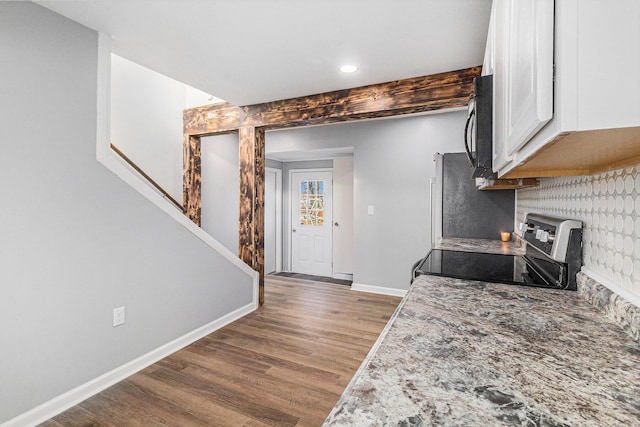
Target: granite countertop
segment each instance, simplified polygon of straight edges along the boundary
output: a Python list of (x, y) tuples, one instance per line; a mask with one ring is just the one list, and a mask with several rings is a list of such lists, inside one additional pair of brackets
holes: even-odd
[(458, 251), (491, 253), (509, 255), (521, 255), (525, 253), (526, 247), (522, 239), (517, 234), (513, 233), (512, 241), (508, 242), (502, 242), (499, 240), (477, 239), (459, 238), (443, 238), (435, 247), (435, 249), (452, 250)]
[(324, 426), (420, 426), (424, 425), (473, 426), (513, 425), (520, 426), (597, 426), (640, 425), (640, 345), (576, 292), (487, 283), (434, 276), (420, 276), (415, 281), (381, 336), (325, 422)]

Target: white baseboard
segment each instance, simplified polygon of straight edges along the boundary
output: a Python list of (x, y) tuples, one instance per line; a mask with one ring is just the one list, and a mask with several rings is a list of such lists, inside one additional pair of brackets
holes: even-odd
[(391, 296), (404, 297), (408, 290), (393, 288), (382, 287), (356, 283), (351, 284), (351, 289), (356, 291), (387, 295)]
[(353, 280), (353, 274), (348, 274), (336, 273), (332, 275), (332, 278), (342, 280)]
[(581, 269), (581, 271), (604, 286), (609, 289), (635, 306), (640, 307), (640, 296), (634, 293), (609, 279), (601, 274), (594, 271), (584, 266)]
[(77, 404), (115, 384), (194, 342), (236, 320), (256, 310), (257, 306), (257, 301), (248, 304), (230, 313), (151, 351), (61, 395), (30, 410), (0, 425), (0, 427), (20, 427), (35, 426), (55, 416)]

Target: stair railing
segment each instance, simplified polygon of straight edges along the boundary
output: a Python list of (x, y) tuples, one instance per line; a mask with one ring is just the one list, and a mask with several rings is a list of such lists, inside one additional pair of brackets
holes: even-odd
[(137, 172), (147, 181), (158, 191), (163, 195), (163, 197), (175, 205), (178, 209), (184, 213), (184, 208), (182, 204), (178, 202), (165, 190), (156, 182), (148, 175), (117, 147), (111, 142), (110, 148), (123, 160)]

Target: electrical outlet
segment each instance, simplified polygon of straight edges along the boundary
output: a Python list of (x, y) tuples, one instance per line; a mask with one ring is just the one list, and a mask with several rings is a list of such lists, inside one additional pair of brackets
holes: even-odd
[(374, 206), (372, 205), (368, 205), (367, 210), (367, 214), (370, 215), (374, 215)]
[(125, 323), (125, 308), (123, 305), (122, 307), (116, 308), (113, 309), (113, 327), (115, 327), (121, 325)]

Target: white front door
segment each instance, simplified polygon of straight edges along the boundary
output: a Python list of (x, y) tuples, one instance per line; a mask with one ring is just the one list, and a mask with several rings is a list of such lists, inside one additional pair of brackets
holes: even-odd
[(291, 212), (292, 272), (323, 276), (332, 276), (332, 172), (326, 171), (301, 171), (291, 173)]

